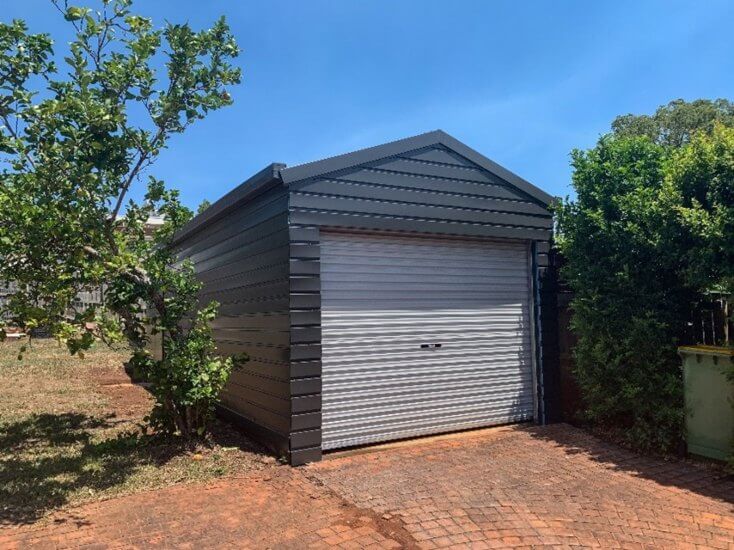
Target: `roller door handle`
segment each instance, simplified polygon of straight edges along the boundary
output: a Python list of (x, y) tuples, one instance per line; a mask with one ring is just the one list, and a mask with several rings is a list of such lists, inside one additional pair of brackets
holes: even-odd
[(432, 344), (422, 344), (420, 345), (421, 349), (437, 349), (442, 347), (442, 344), (440, 343), (436, 343)]

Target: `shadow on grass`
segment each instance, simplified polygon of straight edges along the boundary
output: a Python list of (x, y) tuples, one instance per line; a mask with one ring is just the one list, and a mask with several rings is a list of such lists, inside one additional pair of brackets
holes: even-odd
[(122, 484), (140, 467), (147, 464), (163, 464), (178, 454), (185, 452), (186, 447), (152, 437), (131, 433), (123, 433), (101, 441), (94, 437), (94, 431), (113, 427), (118, 423), (113, 416), (97, 417), (74, 413), (40, 414), (15, 422), (0, 424), (0, 526), (33, 523), (45, 514), (66, 504), (74, 494), (85, 491), (91, 494)]
[(568, 455), (584, 454), (609, 469), (653, 481), (661, 485), (673, 487), (703, 496), (723, 501), (729, 504), (734, 504), (734, 476), (726, 473), (722, 467), (704, 463), (696, 463), (676, 458), (668, 458), (639, 454), (613, 443), (599, 438), (579, 428), (562, 423), (543, 426), (530, 426), (522, 428), (534, 438), (549, 442), (560, 448)]

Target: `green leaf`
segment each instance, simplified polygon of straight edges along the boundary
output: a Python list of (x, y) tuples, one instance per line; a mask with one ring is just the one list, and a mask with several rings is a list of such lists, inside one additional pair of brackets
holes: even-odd
[(68, 21), (74, 21), (79, 20), (85, 17), (89, 10), (81, 7), (71, 6), (67, 8), (64, 18)]

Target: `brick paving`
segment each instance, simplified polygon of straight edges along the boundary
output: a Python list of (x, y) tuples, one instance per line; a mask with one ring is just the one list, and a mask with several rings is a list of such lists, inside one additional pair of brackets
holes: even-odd
[(51, 522), (0, 530), (0, 548), (97, 548), (130, 547), (221, 548), (437, 548), (581, 547), (627, 548), (734, 548), (734, 481), (699, 465), (643, 458), (600, 441), (567, 425), (548, 426), (503, 428), (390, 446), (354, 454), (348, 452), (300, 469), (280, 467), (206, 485), (184, 485), (73, 508), (51, 518)]
[(518, 427), (463, 434), (458, 437), (389, 448), (371, 453), (332, 459), (309, 467), (308, 474), (354, 505), (402, 519), (408, 532), (421, 548), (583, 547), (622, 548), (734, 548), (734, 481), (702, 466), (676, 461), (669, 462), (641, 457), (601, 441), (566, 424), (543, 427)]

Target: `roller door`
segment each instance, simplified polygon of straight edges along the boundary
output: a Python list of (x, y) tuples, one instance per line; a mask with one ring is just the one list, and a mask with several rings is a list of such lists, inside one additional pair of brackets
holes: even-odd
[(330, 233), (321, 233), (322, 368), (322, 448), (329, 449), (532, 419), (534, 410), (528, 246), (521, 242), (495, 242)]

